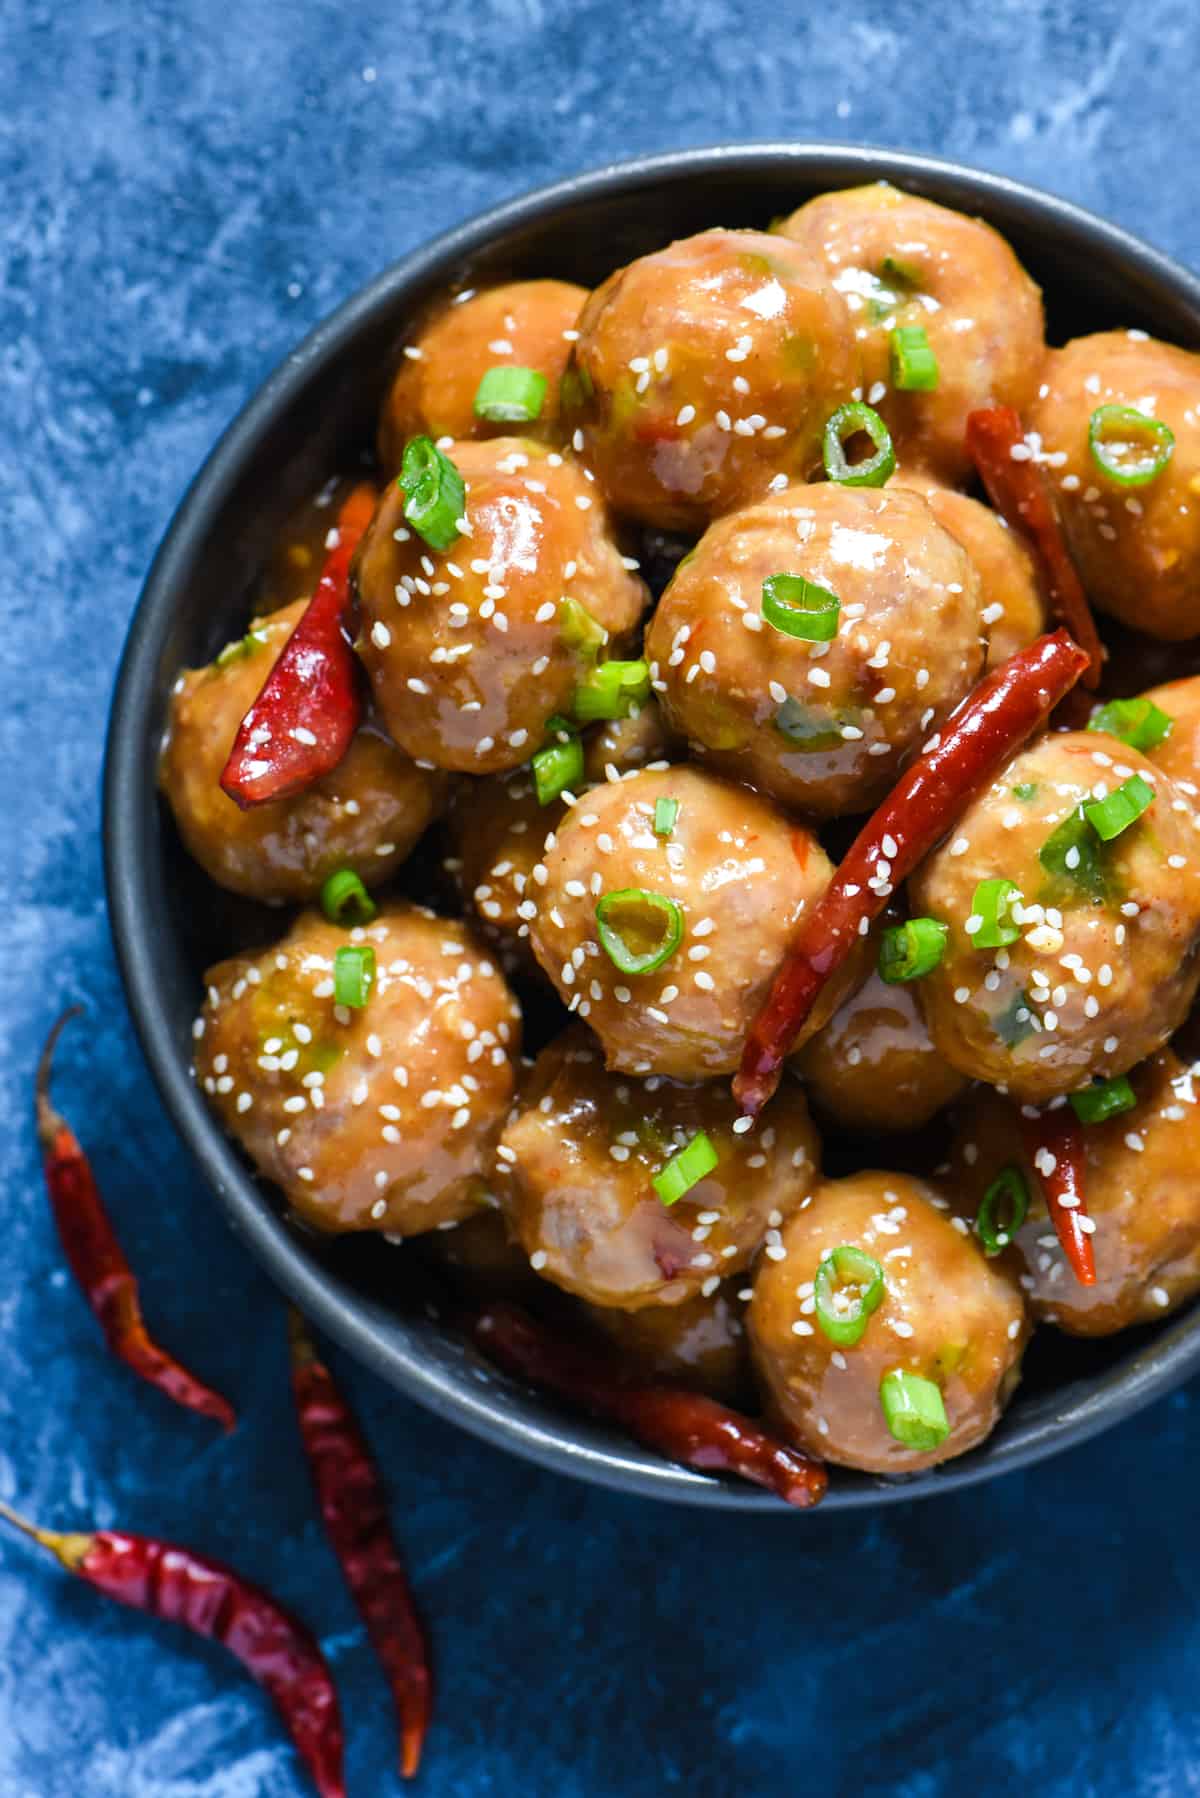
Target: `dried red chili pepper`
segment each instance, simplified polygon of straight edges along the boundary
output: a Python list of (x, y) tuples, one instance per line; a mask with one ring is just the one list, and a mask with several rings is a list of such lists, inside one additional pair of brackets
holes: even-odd
[(1065, 1256), (1079, 1284), (1086, 1286), (1096, 1285), (1096, 1276), (1091, 1232), (1084, 1227), (1089, 1220), (1085, 1194), (1086, 1152), (1082, 1127), (1068, 1106), (1030, 1118), (1022, 1116), (1021, 1125), (1026, 1155), (1037, 1174), (1049, 1214)]
[(111, 1353), (176, 1402), (233, 1429), (237, 1418), (228, 1401), (198, 1379), (150, 1338), (142, 1315), (137, 1282), (115, 1234), (86, 1155), (68, 1123), (50, 1104), (49, 1085), (54, 1048), (65, 1023), (81, 1009), (77, 1005), (65, 1011), (53, 1026), (40, 1057), (35, 1086), (36, 1125), (50, 1203), (67, 1262), (101, 1327)]
[(766, 1433), (753, 1421), (705, 1396), (664, 1385), (626, 1385), (606, 1362), (544, 1326), (515, 1306), (500, 1302), (480, 1310), (472, 1320), (474, 1340), (482, 1352), (506, 1370), (624, 1426), (638, 1440), (674, 1460), (700, 1470), (728, 1472), (769, 1489), (791, 1505), (805, 1509), (818, 1503), (827, 1489), (827, 1472), (821, 1463)]
[(302, 1318), (290, 1311), (289, 1332), (292, 1383), (300, 1429), (326, 1531), (391, 1686), (401, 1725), (401, 1773), (408, 1779), (416, 1774), (431, 1715), (433, 1693), (428, 1641), (392, 1531), (379, 1475), (360, 1427), (327, 1368), (320, 1361)]
[(1028, 541), (1036, 556), (1049, 615), (1064, 625), (1089, 656), (1089, 667), (1082, 677), (1082, 685), (1093, 690), (1099, 683), (1104, 653), (1082, 582), (1073, 563), (1043, 470), (1028, 455), (1013, 459), (1013, 449), (1024, 447), (1025, 433), (1018, 411), (1009, 406), (995, 405), (968, 413), (965, 442), (991, 500), (1008, 524)]
[(221, 789), (243, 809), (294, 795), (336, 768), (347, 752), (362, 716), (359, 668), (344, 627), (349, 599), (349, 577), (352, 558), (373, 513), (376, 491), (365, 482), (354, 488), (339, 510), (336, 541), (329, 548), (317, 588), (239, 728), (220, 780)]
[(1020, 650), (982, 680), (945, 723), (855, 839), (824, 893), (802, 918), (795, 941), (748, 1036), (733, 1090), (744, 1115), (755, 1117), (775, 1091), (784, 1062), (822, 987), (884, 908), (890, 895), (955, 823), (973, 796), (1044, 720), (1087, 667), (1087, 654), (1061, 629)]
[(0, 1515), (49, 1552), (69, 1571), (123, 1605), (178, 1624), (223, 1645), (270, 1695), (322, 1798), (344, 1798), (342, 1724), (334, 1682), (319, 1645), (307, 1627), (266, 1593), (220, 1562), (157, 1539), (108, 1530), (62, 1533), (40, 1528), (0, 1501)]

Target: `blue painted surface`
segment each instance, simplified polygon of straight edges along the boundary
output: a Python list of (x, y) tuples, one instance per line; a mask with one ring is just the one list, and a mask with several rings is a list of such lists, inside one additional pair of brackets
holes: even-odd
[[(315, 1522), (287, 1399), (279, 1307), (172, 1140), (134, 1045), (107, 942), (98, 845), (98, 773), (110, 681), (142, 575), (179, 494), (223, 424), (300, 334), (388, 259), (474, 210), (548, 178), (637, 151), (737, 137), (812, 136), (926, 148), (1037, 181), (1114, 216), (1195, 265), (1200, 259), (1193, 173), (1200, 158), (1195, 0), (963, 0), (951, 10), (909, 0), (804, 8), (726, 0), (512, 0), (411, 9), (371, 0), (266, 0), (235, 10), (203, 0), (32, 3), (6, 9), (0, 70), (0, 502), (6, 548), (1, 635), (0, 1217), (0, 1492), (61, 1527), (92, 1520), (161, 1531), (233, 1559), (304, 1612), (321, 1633), (344, 1695), (353, 1794), (393, 1790), (393, 1732), (383, 1684)], [(1200, 1791), (1194, 1670), (1200, 1657), (1193, 1386), (1118, 1433), (1029, 1474), (876, 1520), (778, 1517), (744, 1523), (625, 1499), (540, 1473), (463, 1437), (339, 1362), (380, 1452), (422, 1598), (436, 1625), (440, 1702), (420, 1790), (445, 1794), (724, 1798), (792, 1789), (932, 1798), (1026, 1790), (1045, 1798), (1183, 1798)], [(110, 1607), (7, 1539), (0, 1543), (0, 1798), (286, 1798), (307, 1788), (266, 1704), (219, 1654)], [(138, 1387), (99, 1353), (94, 1326), (63, 1271), (40, 1191), (27, 1102), (37, 1042), (60, 1003), (85, 1001), (91, 1027), (64, 1042), (58, 1091), (90, 1146), (162, 1336), (238, 1401), (244, 1424), (230, 1443)]]

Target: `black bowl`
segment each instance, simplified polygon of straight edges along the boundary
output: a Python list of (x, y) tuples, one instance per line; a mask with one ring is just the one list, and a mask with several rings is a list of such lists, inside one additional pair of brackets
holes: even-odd
[[(927, 158), (855, 148), (765, 145), (689, 151), (629, 162), (548, 187), (472, 220), (395, 264), (318, 326), (275, 372), (223, 436), (186, 496), (156, 557), (134, 618), (116, 685), (107, 749), (104, 831), (109, 902), (117, 953), (133, 1019), (166, 1107), (237, 1230), (281, 1287), (332, 1337), (396, 1387), (490, 1441), (552, 1467), (625, 1490), (698, 1504), (744, 1509), (779, 1508), (766, 1494), (683, 1470), (500, 1375), (428, 1314), (405, 1249), (385, 1253), (362, 1239), (319, 1241), (290, 1220), (219, 1129), (189, 1077), (190, 1033), (204, 964), (229, 948), (233, 918), (182, 851), (155, 795), (155, 762), (171, 683), (181, 666), (203, 663), (245, 624), (247, 598), (277, 530), (294, 506), (370, 441), (376, 407), (404, 324), (428, 297), (450, 283), (549, 274), (590, 285), (630, 258), (714, 223), (761, 226), (815, 193), (880, 177), (986, 219), (1002, 232), (1045, 290), (1051, 341), (1097, 329), (1133, 325), (1189, 347), (1200, 347), (1200, 282), (1158, 252), (1076, 207), (1007, 180)], [(872, 1506), (969, 1485), (1078, 1443), (1139, 1409), (1200, 1367), (1200, 1308), (1162, 1325), (1091, 1346), (1039, 1331), (1020, 1394), (988, 1444), (941, 1469), (898, 1482), (838, 1473), (826, 1503), (832, 1509)]]

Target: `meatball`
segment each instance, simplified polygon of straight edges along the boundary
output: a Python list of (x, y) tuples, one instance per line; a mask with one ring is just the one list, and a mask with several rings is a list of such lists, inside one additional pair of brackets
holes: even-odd
[[(608, 1073), (590, 1033), (575, 1025), (540, 1055), (497, 1148), (496, 1189), (533, 1267), (546, 1279), (592, 1304), (632, 1310), (714, 1295), (722, 1279), (742, 1270), (811, 1189), (820, 1147), (802, 1093), (794, 1085), (778, 1097), (766, 1129), (752, 1138), (733, 1132), (738, 1112), (726, 1082), (689, 1085), (657, 1077), (643, 1082)], [(717, 1154), (716, 1166), (672, 1204), (663, 1204), (652, 1180), (702, 1131)]]
[(637, 624), (647, 599), (645, 588), (622, 557), (608, 530), (600, 495), (578, 466), (526, 439), (501, 438), (485, 443), (457, 442), (448, 451), (467, 485), (468, 534), (437, 557), (404, 522), (404, 494), (395, 482), (387, 489), (359, 551), (355, 570), (361, 615), (358, 647), (390, 734), (410, 755), (440, 767), (484, 775), (520, 766), (541, 744), (548, 717), (569, 711), (575, 687), (606, 633), (617, 642)]
[(242, 718), (253, 703), (306, 606), (303, 600), (254, 623), (244, 640), (229, 646), (209, 667), (183, 672), (173, 689), (166, 737), (159, 766), (159, 782), (188, 851), (219, 886), (270, 904), (313, 900), (330, 872), (350, 867), (370, 886), (390, 879), (444, 805), (449, 791), (446, 775), (418, 767), (370, 724), (359, 731), (338, 768), (296, 796), (242, 811), (218, 784)]
[(932, 1044), (909, 983), (887, 984), (874, 972), (862, 988), (849, 997), (833, 1017), (803, 1048), (793, 1064), (816, 1108), (847, 1130), (902, 1132), (920, 1129), (962, 1092), (968, 1082), (942, 1058)]
[(586, 734), (583, 739), (585, 772), (589, 782), (596, 783), (610, 776), (611, 769), (623, 772), (670, 759), (675, 743), (668, 729), (659, 704), (652, 698), (633, 708), (624, 717), (604, 722)]
[[(862, 358), (864, 395), (884, 416), (902, 458), (931, 469), (953, 484), (973, 473), (965, 445), (965, 420), (971, 409), (998, 402), (1025, 409), (1034, 397), (1045, 347), (1041, 294), (1003, 238), (986, 223), (880, 183), (822, 195), (793, 213), (780, 230), (821, 262), (851, 312)], [(933, 391), (900, 391), (892, 383), (891, 336), (896, 327), (922, 327), (937, 361), (937, 385)]]
[[(1008, 1270), (987, 1260), (932, 1185), (897, 1173), (869, 1171), (820, 1185), (811, 1203), (793, 1215), (782, 1231), (783, 1257), (761, 1261), (746, 1322), (754, 1361), (772, 1413), (792, 1441), (830, 1461), (875, 1473), (907, 1473), (924, 1469), (972, 1449), (990, 1433), (1016, 1385), (1028, 1327), (1018, 1282)], [(858, 1342), (838, 1347), (816, 1320), (813, 1287), (823, 1260), (842, 1245), (857, 1248), (879, 1263), (885, 1287)], [(894, 1370), (906, 1370), (939, 1386), (950, 1431), (939, 1445), (921, 1452), (892, 1437), (881, 1404), (881, 1381)]]
[(581, 1306), (586, 1326), (614, 1349), (621, 1370), (631, 1378), (649, 1383), (666, 1382), (703, 1393), (722, 1403), (740, 1407), (753, 1404), (753, 1386), (743, 1317), (746, 1305), (738, 1296), (740, 1281), (727, 1282), (710, 1296), (698, 1296), (674, 1305), (648, 1305), (634, 1312), (607, 1306)]
[(492, 437), (512, 427), (476, 416), (473, 406), (480, 381), (491, 368), (504, 367), (535, 370), (547, 379), (539, 415), (526, 427), (530, 436), (552, 440), (558, 435), (559, 385), (575, 336), (574, 328), (588, 290), (562, 281), (544, 279), (511, 283), (480, 292), (465, 292), (443, 307), (406, 348), (385, 400), (379, 428), (380, 459), (387, 472), (399, 469), (406, 440), (418, 434), (459, 439)]
[[(1027, 415), (1030, 438), (1054, 474), (1056, 498), (1075, 564), (1094, 604), (1142, 633), (1176, 642), (1200, 633), (1200, 355), (1129, 332), (1108, 332), (1077, 339), (1046, 355), (1039, 397)], [(1102, 406), (1129, 407), (1166, 425), (1175, 438), (1167, 466), (1145, 484), (1126, 488), (1107, 473), (1089, 450), (1089, 426), (1095, 411)]]
[(534, 1302), (546, 1289), (530, 1268), (527, 1256), (511, 1236), (504, 1214), (490, 1198), (474, 1210), (464, 1221), (442, 1226), (424, 1238), (422, 1252), (448, 1274), (460, 1290), (469, 1297), (499, 1299), (523, 1303)]
[[(496, 1142), (511, 1101), (520, 1035), (520, 1012), (504, 980), (464, 926), (411, 905), (386, 907), (372, 925), (346, 932), (311, 911), (301, 914), (283, 941), (262, 953), (235, 956), (208, 971), (206, 1000), (195, 1028), (195, 1075), (222, 1123), (306, 1221), (325, 1231), (376, 1230), (406, 1236), (474, 1215), (486, 1191)], [(354, 1010), (334, 1003), (335, 952), (349, 942), (373, 948), (378, 972), (365, 1005)]]
[(1105, 1122), (1084, 1127), (1086, 1203), (1096, 1229), (1091, 1238), (1097, 1278), (1095, 1286), (1085, 1287), (1072, 1277), (1049, 1221), (1040, 1182), (1025, 1158), (1009, 1105), (983, 1088), (965, 1105), (953, 1151), (955, 1207), (973, 1224), (986, 1190), (1005, 1168), (1014, 1165), (1023, 1173), (1030, 1202), (1028, 1214), (1002, 1259), (1017, 1273), (1035, 1319), (1052, 1322), (1075, 1336), (1100, 1336), (1159, 1318), (1200, 1290), (1200, 1192), (1195, 1177), (1200, 1155), (1200, 1113), (1193, 1081), (1200, 1069), (1185, 1066), (1169, 1049), (1160, 1052), (1132, 1073), (1137, 1106)]
[[(664, 771), (643, 771), (593, 789), (569, 812), (534, 871), (528, 907), (532, 950), (565, 1002), (597, 1031), (610, 1069), (699, 1080), (736, 1070), (746, 1034), (790, 943), (801, 914), (828, 884), (832, 866), (816, 839), (765, 801), (700, 770), (677, 765)], [(675, 805), (669, 836), (654, 831), (660, 799)], [(667, 948), (677, 934), (678, 943), (659, 966), (636, 969)], [(842, 996), (839, 989), (811, 1025), (816, 1029)]]
[(1047, 630), (1047, 622), (1034, 559), (1024, 540), (991, 507), (917, 472), (905, 469), (893, 478), (889, 491), (907, 487), (922, 494), (939, 524), (964, 547), (979, 577), (981, 618), (988, 640), (986, 668), (994, 668)]
[(1171, 729), (1163, 742), (1147, 752), (1147, 758), (1173, 781), (1180, 791), (1194, 804), (1200, 796), (1200, 676), (1192, 676), (1151, 689), (1142, 696), (1160, 709), (1171, 720)]
[[(713, 524), (665, 591), (647, 634), (647, 652), (669, 726), (687, 738), (696, 756), (795, 808), (823, 819), (870, 809), (893, 787), (899, 770), (977, 679), (985, 659), (977, 575), (963, 547), (939, 525), (921, 496), (904, 490), (857, 489), (832, 484), (792, 487)], [(776, 575), (800, 576), (835, 595), (840, 604), (834, 638), (815, 642), (791, 636), (764, 617), (764, 582)]]
[[(1014, 759), (968, 809), (953, 834), (919, 869), (910, 884), (910, 907), (949, 926), (944, 960), (916, 986), (933, 1044), (953, 1067), (1035, 1104), (1075, 1089), (1094, 1075), (1118, 1075), (1158, 1048), (1184, 1019), (1200, 978), (1195, 950), (1200, 921), (1200, 844), (1195, 816), (1169, 780), (1137, 752), (1098, 732), (1049, 735)], [(1110, 841), (1101, 841), (1080, 809), (1137, 776), (1155, 790), (1150, 808)], [(1017, 933), (1014, 941), (998, 948), (977, 947), (972, 916), (977, 885), (990, 880), (1008, 880), (1022, 895), (1017, 916), (1007, 913), (1002, 934)]]
[(761, 493), (777, 475), (804, 477), (819, 463), (824, 423), (859, 383), (860, 373), (849, 312), (816, 259), (794, 244), (754, 231), (709, 230), (641, 258), (612, 274), (592, 295), (579, 318), (579, 336), (563, 387), (566, 422), (582, 432), (578, 441), (615, 509), (659, 528), (702, 529), (713, 517)]

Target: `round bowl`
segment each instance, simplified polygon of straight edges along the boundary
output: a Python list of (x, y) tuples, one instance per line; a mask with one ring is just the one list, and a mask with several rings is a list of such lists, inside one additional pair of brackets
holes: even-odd
[[(395, 1387), (489, 1441), (553, 1468), (634, 1493), (740, 1510), (781, 1509), (768, 1494), (682, 1469), (503, 1376), (430, 1316), (402, 1249), (386, 1255), (365, 1239), (318, 1240), (294, 1224), (218, 1127), (189, 1076), (191, 1033), (203, 967), (229, 949), (232, 912), (185, 856), (156, 794), (155, 767), (171, 683), (181, 666), (201, 664), (243, 627), (247, 597), (276, 532), (295, 505), (371, 440), (375, 410), (405, 322), (436, 291), (452, 283), (549, 274), (590, 285), (630, 258), (715, 223), (762, 226), (817, 192), (880, 178), (987, 219), (1004, 234), (1045, 290), (1051, 341), (1117, 325), (1136, 326), (1191, 348), (1200, 347), (1200, 281), (1143, 242), (1063, 201), (999, 177), (928, 158), (859, 148), (760, 144), (695, 150), (631, 161), (547, 187), (476, 217), (394, 264), (316, 328), (273, 374), (222, 437), (188, 491), (157, 554), (132, 622), (115, 689), (104, 782), (104, 842), (112, 929), (131, 1014), (166, 1108), (234, 1226), (276, 1282), (336, 1341)], [(863, 1508), (967, 1486), (1076, 1444), (1136, 1411), (1200, 1367), (1200, 1307), (1157, 1326), (1091, 1345), (1039, 1331), (1018, 1397), (986, 1445), (934, 1471), (898, 1482), (835, 1471), (826, 1509)]]

